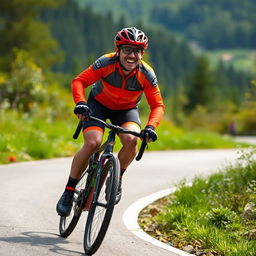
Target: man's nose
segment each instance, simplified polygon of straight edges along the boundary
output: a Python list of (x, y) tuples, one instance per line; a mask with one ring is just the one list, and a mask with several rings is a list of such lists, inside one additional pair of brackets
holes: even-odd
[(130, 56), (135, 57), (135, 55), (134, 51), (130, 51), (132, 52), (127, 56)]

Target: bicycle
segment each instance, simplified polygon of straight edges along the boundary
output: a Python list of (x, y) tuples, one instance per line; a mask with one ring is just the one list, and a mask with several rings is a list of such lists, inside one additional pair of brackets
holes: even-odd
[[(141, 134), (106, 122), (90, 115), (89, 119), (102, 123), (106, 127), (110, 129), (109, 134), (106, 140), (92, 156), (90, 157), (88, 167), (82, 174), (76, 187), (73, 199), (73, 204), (71, 214), (68, 216), (60, 216), (59, 231), (61, 237), (67, 238), (74, 230), (83, 211), (88, 212), (85, 226), (84, 239), (84, 250), (87, 255), (92, 255), (98, 250), (106, 234), (113, 212), (116, 201), (116, 196), (120, 178), (120, 170), (119, 161), (113, 153), (116, 135), (118, 133), (128, 133), (143, 139), (136, 160), (140, 160), (147, 144), (147, 135), (142, 138)], [(73, 136), (74, 140), (78, 137), (84, 123), (80, 121)]]

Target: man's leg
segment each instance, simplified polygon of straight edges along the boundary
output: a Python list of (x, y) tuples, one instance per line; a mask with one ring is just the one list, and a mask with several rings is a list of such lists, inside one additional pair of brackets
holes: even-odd
[(65, 190), (57, 204), (57, 205), (56, 209), (59, 215), (64, 216), (68, 216), (70, 213), (72, 206), (72, 201), (75, 189), (76, 186), (82, 173), (85, 169), (87, 167), (88, 161), (90, 157), (98, 148), (101, 143), (103, 137), (103, 133), (99, 130), (90, 130), (84, 133), (84, 144), (82, 148), (78, 151), (74, 157), (72, 162), (70, 174)]
[(97, 150), (101, 143), (102, 142), (103, 134), (100, 130), (96, 130), (92, 129), (84, 133), (84, 144), (82, 148), (77, 152), (73, 159), (71, 167), (70, 176), (74, 179), (79, 179), (83, 171), (87, 167), (88, 161), (91, 155)]
[[(120, 165), (121, 169), (127, 169), (127, 168), (133, 160), (135, 158), (137, 150), (137, 144), (138, 138), (132, 135), (128, 134), (124, 134), (120, 133), (119, 135), (122, 145), (123, 145), (121, 149), (118, 154), (119, 162), (120, 160)], [(137, 124), (132, 122), (128, 122), (121, 126), (129, 130), (135, 131), (139, 133), (140, 132), (140, 128)]]
[[(120, 175), (120, 179), (116, 200), (116, 204), (120, 201), (122, 192), (122, 178), (125, 171), (130, 164), (132, 162), (136, 155), (137, 149), (137, 144), (138, 138), (132, 135), (128, 134), (123, 134), (121, 133), (119, 134), (121, 142), (123, 146), (120, 151), (119, 150), (118, 156), (120, 163), (120, 171), (121, 171)], [(129, 130), (135, 131), (139, 133), (140, 131), (140, 127), (136, 123), (130, 122), (123, 125), (121, 126)]]

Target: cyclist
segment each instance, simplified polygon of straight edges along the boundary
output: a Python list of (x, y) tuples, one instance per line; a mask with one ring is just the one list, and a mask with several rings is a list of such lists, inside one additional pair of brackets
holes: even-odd
[[(152, 68), (146, 63), (142, 59), (144, 52), (148, 45), (148, 39), (144, 32), (134, 27), (124, 28), (116, 34), (114, 41), (115, 47), (115, 52), (104, 55), (95, 61), (94, 63), (73, 79), (71, 83), (73, 98), (76, 105), (74, 111), (78, 118), (83, 121), (83, 128), (84, 144), (74, 157), (72, 162), (70, 174), (65, 190), (57, 204), (56, 208), (59, 215), (64, 216), (69, 216), (72, 206), (72, 200), (75, 188), (81, 174), (86, 167), (90, 157), (97, 149), (101, 143), (103, 138), (104, 128), (101, 124), (87, 119), (89, 114), (103, 120), (110, 119), (112, 123), (134, 131), (140, 132), (141, 125), (139, 117), (138, 106), (143, 92), (144, 92), (151, 110), (146, 127), (141, 132), (143, 133), (147, 132), (149, 142), (157, 140), (157, 136), (155, 129), (162, 119), (164, 112), (164, 106), (155, 74)], [(121, 197), (122, 176), (129, 165), (133, 160), (136, 154), (137, 137), (127, 134), (119, 134), (122, 147), (118, 154), (119, 162), (120, 160), (121, 175), (116, 202), (117, 204)], [(85, 97), (85, 88), (91, 85), (93, 85), (88, 97)]]

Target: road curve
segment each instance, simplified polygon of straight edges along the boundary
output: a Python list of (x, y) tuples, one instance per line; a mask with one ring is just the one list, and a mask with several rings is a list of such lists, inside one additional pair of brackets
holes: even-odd
[[(56, 202), (61, 194), (65, 185), (71, 162), (70, 158), (55, 159), (4, 165), (0, 166), (0, 255), (16, 256), (32, 256), (61, 255), (74, 256), (83, 255), (83, 231), (84, 223), (83, 214), (76, 229), (67, 240), (58, 236), (58, 223), (59, 219), (55, 211)], [(171, 256), (178, 255), (153, 245), (137, 237), (125, 227), (122, 218), (124, 212), (134, 201), (153, 193), (171, 187), (186, 177), (188, 182), (196, 175), (207, 175), (218, 170), (234, 161), (238, 156), (236, 150), (186, 150), (181, 151), (147, 152), (140, 162), (133, 162), (124, 177), (123, 188), (123, 196), (121, 202), (116, 206), (109, 230), (102, 245), (95, 255), (100, 256)]]

